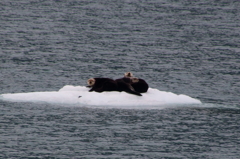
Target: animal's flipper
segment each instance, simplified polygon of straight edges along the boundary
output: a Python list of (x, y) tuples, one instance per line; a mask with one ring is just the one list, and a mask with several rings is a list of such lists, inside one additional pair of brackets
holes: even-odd
[(126, 87), (125, 92), (136, 95), (141, 96), (142, 96), (139, 92), (135, 91), (133, 87), (129, 84), (126, 84)]
[(138, 96), (142, 96), (139, 92), (133, 91), (125, 91), (128, 93), (133, 94)]
[(90, 92), (94, 91), (94, 88), (92, 88), (88, 91)]
[(130, 89), (131, 90), (126, 90), (126, 92), (132, 94), (140, 96), (143, 96), (138, 92), (134, 91)]

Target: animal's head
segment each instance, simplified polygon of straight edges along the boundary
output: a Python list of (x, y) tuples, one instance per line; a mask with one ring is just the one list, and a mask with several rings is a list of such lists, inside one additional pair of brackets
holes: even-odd
[(132, 77), (131, 79), (132, 83), (136, 83), (139, 82), (139, 79), (135, 77)]
[(133, 74), (130, 72), (126, 72), (124, 75), (124, 77), (131, 78), (129, 77), (133, 77)]
[(88, 79), (87, 83), (89, 86), (93, 86), (95, 83), (95, 79), (93, 78), (89, 78), (91, 79)]

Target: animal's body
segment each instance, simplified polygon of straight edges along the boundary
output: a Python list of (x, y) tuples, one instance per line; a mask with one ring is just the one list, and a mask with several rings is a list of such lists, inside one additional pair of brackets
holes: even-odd
[(90, 78), (87, 83), (88, 83), (88, 86), (86, 86), (92, 88), (88, 91), (90, 92), (94, 91), (98, 92), (111, 91), (120, 91), (118, 92), (124, 91), (128, 93), (140, 96), (142, 95), (140, 93), (135, 91), (131, 85), (123, 81), (119, 80), (115, 80), (108, 78)]

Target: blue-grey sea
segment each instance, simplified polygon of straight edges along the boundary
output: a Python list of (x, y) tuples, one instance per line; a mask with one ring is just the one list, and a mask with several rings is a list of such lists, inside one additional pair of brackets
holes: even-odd
[(74, 107), (48, 103), (21, 102), (0, 100), (0, 159), (25, 159), (108, 158), (145, 158), (184, 159), (188, 158), (215, 159), (237, 159), (240, 155), (240, 0), (95, 0), (0, 0), (0, 94), (11, 93), (57, 91), (66, 85), (85, 86), (88, 78), (95, 77), (121, 78), (125, 72), (130, 71), (137, 77), (145, 79), (150, 87), (163, 91), (186, 95), (202, 101), (200, 105), (177, 106), (161, 109), (133, 109), (84, 107), (80, 105)]

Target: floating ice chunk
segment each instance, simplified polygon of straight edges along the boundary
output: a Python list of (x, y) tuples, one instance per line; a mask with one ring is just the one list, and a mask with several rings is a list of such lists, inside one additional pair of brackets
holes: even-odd
[(188, 104), (201, 104), (201, 101), (190, 97), (186, 95), (179, 95), (169, 92), (161, 91), (156, 89), (150, 88), (147, 93), (142, 93), (142, 96), (138, 96), (126, 93), (127, 92), (104, 92), (100, 93), (96, 92), (88, 92), (89, 89), (84, 86), (76, 86), (66, 85), (58, 91), (46, 92), (36, 92), (22, 93), (6, 94), (2, 94), (1, 97), (4, 100), (16, 101), (29, 102), (41, 102), (52, 103), (71, 104), (81, 106), (92, 106), (99, 107), (103, 106), (106, 107), (111, 106), (111, 108), (122, 108), (120, 107), (127, 108), (135, 108), (139, 107), (143, 108), (147, 108), (150, 106), (158, 107), (165, 105), (179, 104), (183, 105)]

